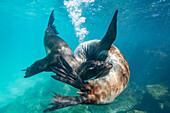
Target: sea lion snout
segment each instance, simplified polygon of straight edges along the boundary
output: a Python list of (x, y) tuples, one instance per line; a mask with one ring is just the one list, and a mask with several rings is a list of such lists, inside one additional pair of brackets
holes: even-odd
[(97, 65), (99, 71), (100, 70), (105, 70), (102, 72), (107, 72), (108, 71), (112, 68), (112, 64), (111, 63), (107, 63), (102, 61), (99, 61), (101, 62), (97, 64), (98, 66)]
[(112, 67), (112, 64), (104, 62), (105, 61), (87, 61), (83, 63), (82, 63), (80, 67), (79, 67), (77, 71), (80, 76), (83, 80), (86, 80), (96, 76), (98, 76), (105, 73), (109, 72)]
[(112, 64), (110, 63), (105, 63), (102, 65), (101, 64), (99, 68), (102, 66), (104, 68), (106, 68), (106, 70), (107, 70), (112, 68)]

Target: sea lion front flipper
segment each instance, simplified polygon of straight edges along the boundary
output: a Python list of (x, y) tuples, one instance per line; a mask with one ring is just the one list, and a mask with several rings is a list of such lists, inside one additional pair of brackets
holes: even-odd
[(53, 56), (52, 53), (48, 55), (44, 58), (34, 62), (31, 66), (26, 69), (25, 69), (21, 71), (26, 71), (25, 74), (24, 78), (27, 78), (39, 73), (43, 71), (52, 71), (51, 67), (49, 66), (55, 61), (56, 62), (54, 58), (54, 54)]
[(44, 110), (43, 112), (47, 112), (62, 108), (75, 105), (79, 104), (84, 103), (87, 99), (82, 96), (65, 96), (54, 93), (55, 94), (54, 99), (49, 99), (52, 101), (54, 101), (54, 103), (50, 103), (49, 105), (53, 105), (53, 106)]
[(107, 31), (105, 35), (101, 41), (99, 43), (99, 50), (101, 49), (104, 50), (102, 49), (109, 50), (112, 44), (116, 38), (117, 30), (117, 18), (118, 10), (116, 10), (116, 11), (111, 22)]
[(77, 71), (79, 76), (83, 79), (81, 80), (87, 80), (96, 76), (98, 76), (107, 72), (109, 72), (112, 67), (112, 64), (104, 62), (105, 61), (97, 61), (91, 60), (93, 61), (87, 61), (81, 64), (78, 69)]
[(84, 88), (84, 83), (77, 73), (72, 69), (72, 68), (62, 56), (58, 56), (58, 59), (56, 60), (60, 61), (54, 66), (53, 67), (52, 69), (55, 74), (56, 72), (56, 75), (52, 75), (51, 77), (55, 79), (71, 85), (74, 87), (79, 89)]

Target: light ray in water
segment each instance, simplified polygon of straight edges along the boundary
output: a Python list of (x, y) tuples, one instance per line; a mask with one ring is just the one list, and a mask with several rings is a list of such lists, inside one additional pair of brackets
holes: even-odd
[(79, 42), (83, 42), (84, 39), (87, 34), (89, 33), (86, 27), (84, 27), (80, 24), (85, 23), (86, 19), (86, 17), (83, 17), (82, 14), (82, 9), (83, 5), (88, 6), (96, 1), (94, 0), (67, 0), (69, 1), (65, 0), (64, 1), (64, 5), (66, 6), (68, 13), (69, 11), (69, 16), (72, 20), (72, 23), (74, 26), (76, 36), (79, 37)]

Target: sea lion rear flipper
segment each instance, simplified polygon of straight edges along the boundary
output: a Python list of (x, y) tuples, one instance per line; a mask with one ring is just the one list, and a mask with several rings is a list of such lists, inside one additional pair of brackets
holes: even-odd
[(31, 66), (26, 69), (25, 69), (21, 71), (26, 71), (25, 74), (24, 78), (27, 78), (39, 73), (43, 71), (52, 71), (52, 70), (49, 66), (51, 62), (51, 60), (50, 60), (52, 56), (51, 55), (50, 53), (49, 55), (42, 59), (34, 62)]
[(45, 32), (45, 36), (50, 35), (57, 35), (58, 33), (56, 29), (55, 25), (53, 25), (54, 19), (54, 9), (51, 13), (48, 24), (47, 28)]
[(101, 41), (99, 43), (99, 49), (101, 49), (104, 50), (102, 49), (109, 50), (112, 44), (116, 38), (117, 30), (117, 18), (118, 10), (116, 10), (116, 11), (111, 22), (107, 31), (105, 35)]
[(60, 62), (56, 64), (55, 67), (52, 68), (53, 72), (57, 74), (55, 75), (50, 76), (55, 79), (71, 85), (76, 88), (80, 89), (84, 87), (84, 83), (77, 73), (72, 69), (72, 68), (62, 56), (58, 56), (58, 61)]
[(54, 103), (50, 103), (49, 105), (53, 105), (53, 106), (44, 110), (43, 112), (47, 112), (62, 108), (75, 105), (80, 104), (85, 102), (87, 100), (82, 96), (64, 96), (54, 93), (55, 94), (54, 99), (49, 99), (55, 102)]
[(112, 67), (112, 64), (104, 62), (105, 61), (97, 61), (91, 60), (93, 61), (87, 61), (81, 64), (78, 69), (79, 76), (84, 80), (87, 80), (91, 78), (96, 77), (107, 72), (109, 72)]

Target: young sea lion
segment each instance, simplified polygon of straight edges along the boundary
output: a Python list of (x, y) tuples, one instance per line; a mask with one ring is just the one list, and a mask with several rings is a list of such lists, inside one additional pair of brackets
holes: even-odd
[[(111, 66), (107, 63), (100, 61), (96, 61), (92, 60), (87, 62), (81, 63), (77, 61), (71, 49), (67, 43), (62, 39), (58, 36), (58, 33), (54, 25), (53, 26), (54, 18), (54, 9), (51, 13), (46, 31), (45, 30), (44, 40), (44, 44), (47, 56), (44, 58), (35, 62), (29, 67), (28, 68), (23, 70), (24, 71), (26, 71), (24, 78), (30, 77), (43, 71), (52, 71), (52, 68), (56, 66), (56, 63), (58, 63), (57, 56), (59, 56), (59, 55), (63, 57), (75, 71), (80, 70), (79, 68), (83, 67), (81, 66), (83, 65), (87, 65), (83, 68), (87, 68), (80, 72), (81, 73), (85, 73), (85, 71), (87, 76), (88, 72), (84, 70), (90, 70), (94, 72), (89, 76), (93, 76), (97, 75), (102, 72), (109, 71), (111, 68)], [(95, 67), (91, 67), (92, 64)], [(99, 71), (96, 71), (97, 69)], [(95, 71), (93, 71), (94, 69)], [(99, 62), (101, 63), (98, 63)]]
[[(82, 68), (86, 66), (87, 65), (82, 65), (76, 72), (62, 56), (57, 56), (59, 62), (55, 65), (57, 66), (52, 70), (57, 74), (51, 76), (55, 79), (69, 84), (76, 88), (80, 89), (80, 91), (76, 92), (81, 96), (75, 96), (73, 97), (69, 96), (65, 96), (59, 95), (55, 93), (54, 99), (51, 100), (55, 102), (48, 105), (53, 105), (52, 107), (45, 110), (43, 111), (46, 112), (51, 111), (65, 107), (80, 104), (97, 104), (95, 105), (107, 104), (111, 103), (126, 87), (129, 81), (130, 73), (128, 64), (126, 60), (120, 51), (114, 46), (112, 44), (116, 37), (117, 27), (116, 22), (117, 24), (117, 15), (118, 11), (117, 9), (108, 29), (106, 34), (102, 40), (93, 40), (80, 44), (75, 51), (75, 55), (77, 60), (81, 63), (87, 62), (93, 60), (97, 60), (105, 62), (107, 62), (109, 65), (111, 62), (112, 66), (110, 70), (110, 71), (103, 72), (97, 74), (95, 79), (89, 80), (85, 82), (83, 81), (93, 77), (91, 76), (86, 74), (88, 70), (86, 68)], [(84, 70), (84, 73), (80, 72)]]

